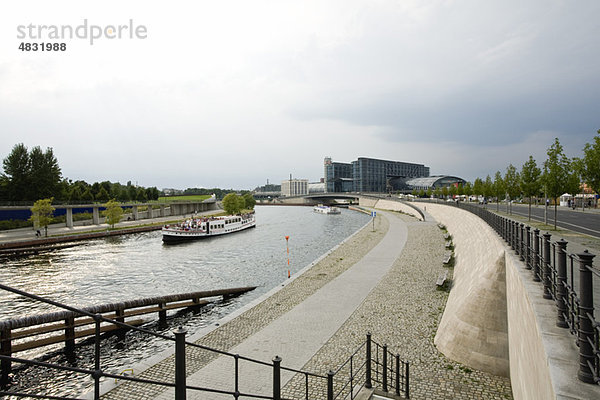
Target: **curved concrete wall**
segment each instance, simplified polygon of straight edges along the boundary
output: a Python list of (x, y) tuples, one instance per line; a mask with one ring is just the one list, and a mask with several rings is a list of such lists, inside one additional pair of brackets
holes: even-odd
[(405, 213), (413, 216), (420, 220), (424, 219), (416, 210), (409, 206), (401, 202), (383, 199), (377, 201), (374, 207), (385, 210), (397, 211)]
[[(541, 283), (533, 281), (531, 273), (504, 242), (484, 221), (472, 214), (454, 207), (427, 203), (416, 203), (420, 208), (425, 209), (437, 220), (445, 225), (454, 238), (457, 258), (454, 273), (455, 283), (450, 293), (447, 305), (435, 341), (442, 352), (452, 358), (457, 353), (467, 353), (472, 349), (480, 353), (474, 360), (467, 357), (457, 360), (476, 367), (472, 362), (486, 359), (480, 351), (481, 340), (473, 337), (483, 332), (489, 335), (487, 315), (506, 312), (508, 335), (508, 347), (510, 374), (513, 396), (516, 400), (527, 399), (600, 399), (600, 386), (583, 383), (577, 379), (579, 357), (575, 339), (567, 330), (556, 326), (557, 309), (553, 301), (543, 299)], [(487, 299), (481, 304), (477, 304), (482, 296), (478, 288), (488, 287), (494, 279), (501, 280), (503, 264), (505, 269), (507, 303), (503, 306)], [(483, 318), (465, 318), (465, 307), (476, 311)]]
[(480, 370), (503, 376), (509, 376), (507, 315), (506, 311), (506, 288), (504, 254), (504, 248), (494, 231), (478, 217), (466, 211), (441, 205), (427, 204), (427, 211), (438, 221), (446, 225), (455, 245), (455, 263), (452, 287), (434, 342), (440, 351), (450, 358)]

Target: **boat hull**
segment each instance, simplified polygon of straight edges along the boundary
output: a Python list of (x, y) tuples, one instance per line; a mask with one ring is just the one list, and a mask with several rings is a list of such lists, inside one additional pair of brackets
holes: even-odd
[(162, 239), (163, 243), (168, 244), (173, 244), (203, 239), (230, 234), (243, 231), (252, 228), (256, 227), (255, 221), (239, 228), (233, 231), (225, 232), (214, 232), (208, 233), (189, 231), (184, 231), (164, 229), (162, 231)]

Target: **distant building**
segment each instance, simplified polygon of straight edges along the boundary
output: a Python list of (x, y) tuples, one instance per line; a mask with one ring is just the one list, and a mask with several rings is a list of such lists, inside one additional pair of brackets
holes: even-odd
[(439, 175), (435, 175), (437, 176), (422, 177), (410, 179), (406, 180), (406, 189), (409, 190), (426, 191), (430, 189), (433, 190), (440, 188), (452, 186), (464, 185), (467, 182), (461, 178), (453, 176)]
[(282, 181), (281, 186), (281, 196), (299, 196), (308, 194), (308, 179), (290, 179)]
[(309, 194), (318, 193), (324, 193), (325, 191), (325, 186), (324, 181), (323, 183), (321, 178), (321, 182), (308, 183), (308, 192)]
[(325, 188), (326, 192), (386, 192), (398, 190), (406, 190), (406, 186), (405, 181), (410, 178), (423, 177), (429, 176), (429, 167), (421, 164), (367, 158), (361, 157), (350, 163), (346, 163), (332, 162), (331, 157), (326, 157), (324, 161)]

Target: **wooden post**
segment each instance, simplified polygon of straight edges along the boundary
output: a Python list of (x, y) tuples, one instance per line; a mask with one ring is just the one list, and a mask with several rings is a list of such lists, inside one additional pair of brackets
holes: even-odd
[(117, 308), (119, 309), (115, 310), (115, 320), (118, 322), (125, 323), (124, 310), (123, 308)]
[[(11, 356), (12, 352), (11, 339), (11, 332), (10, 328), (0, 331), (0, 354), (4, 356)], [(2, 370), (0, 382), (3, 386), (9, 383), (9, 375), (11, 371), (11, 361), (3, 359), (0, 364)]]
[(74, 315), (65, 319), (65, 349), (68, 354), (73, 354), (75, 347), (75, 340)]

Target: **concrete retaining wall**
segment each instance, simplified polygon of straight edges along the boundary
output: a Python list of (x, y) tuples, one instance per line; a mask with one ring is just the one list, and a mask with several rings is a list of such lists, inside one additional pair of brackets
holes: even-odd
[(398, 201), (387, 200), (385, 199), (381, 199), (376, 202), (375, 208), (386, 210), (396, 211), (411, 215), (415, 217), (420, 220), (422, 220), (421, 216), (416, 210), (405, 204)]
[[(492, 372), (495, 365), (501, 366), (500, 357), (485, 357), (501, 349), (492, 340), (495, 334), (500, 341), (508, 344), (509, 371), (514, 399), (600, 399), (600, 386), (583, 383), (577, 379), (578, 363), (578, 350), (573, 336), (567, 330), (556, 326), (557, 311), (554, 302), (543, 298), (541, 284), (532, 280), (531, 273), (504, 242), (483, 220), (468, 212), (451, 206), (417, 203), (422, 209), (426, 208), (430, 215), (445, 225), (453, 236), (456, 258), (454, 281), (435, 341), (439, 349), (449, 357), (479, 369), (475, 363), (488, 361), (489, 367), (480, 368)], [(505, 301), (503, 305), (488, 298), (480, 289), (489, 287), (497, 296), (503, 269), (505, 273)], [(499, 331), (490, 330), (490, 314), (506, 315), (507, 324), (505, 336)], [(493, 350), (482, 351), (480, 334), (486, 336)], [(472, 351), (478, 354), (472, 356), (464, 355)]]

